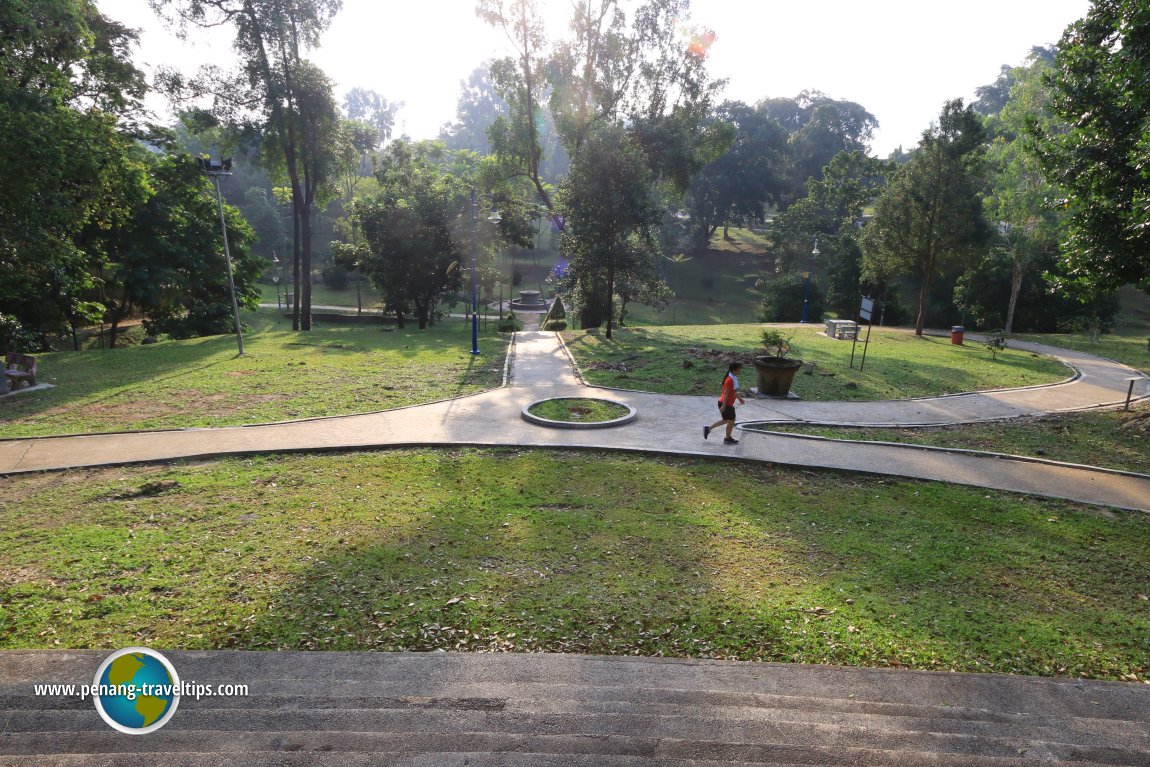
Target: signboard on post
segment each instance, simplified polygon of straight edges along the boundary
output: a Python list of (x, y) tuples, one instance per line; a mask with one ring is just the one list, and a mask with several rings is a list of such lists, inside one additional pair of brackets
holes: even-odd
[[(866, 354), (868, 348), (875, 303), (874, 299), (867, 297), (862, 297), (858, 314), (860, 322), (865, 320), (867, 323), (867, 333), (864, 342), (864, 349), (860, 365), (860, 371), (864, 369), (865, 364)], [(856, 333), (850, 361), (850, 367), (853, 368), (853, 363), (858, 340), (858, 334)]]

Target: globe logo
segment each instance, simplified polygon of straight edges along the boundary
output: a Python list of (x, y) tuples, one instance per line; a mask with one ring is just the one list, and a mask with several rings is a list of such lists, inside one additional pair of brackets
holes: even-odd
[(131, 734), (147, 734), (165, 725), (174, 714), (179, 703), (180, 681), (173, 665), (160, 653), (144, 647), (130, 647), (117, 651), (104, 660), (95, 675), (93, 696), (96, 709), (107, 724), (120, 732)]

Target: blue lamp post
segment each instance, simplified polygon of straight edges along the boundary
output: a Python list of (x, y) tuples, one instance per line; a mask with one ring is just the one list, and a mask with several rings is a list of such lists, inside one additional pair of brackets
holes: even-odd
[[(478, 314), (477, 291), (477, 264), (478, 242), (478, 222), (476, 192), (472, 188), (470, 197), (472, 220), (471, 277), (472, 301), (472, 345), (471, 354), (476, 355), (480, 353), (478, 346)], [(491, 223), (496, 224), (503, 219), (493, 206), (492, 212), (487, 219)]]
[(476, 275), (478, 242), (477, 237), (477, 219), (476, 194), (473, 188), (470, 196), (472, 219), (471, 285), (472, 291), (472, 345), (471, 354), (476, 355), (480, 353), (478, 347), (477, 287)]
[(809, 297), (811, 286), (813, 270), (813, 262), (815, 258), (820, 255), (816, 237), (814, 240), (814, 247), (809, 259), (804, 290), (804, 296), (800, 323), (808, 323), (808, 311)]

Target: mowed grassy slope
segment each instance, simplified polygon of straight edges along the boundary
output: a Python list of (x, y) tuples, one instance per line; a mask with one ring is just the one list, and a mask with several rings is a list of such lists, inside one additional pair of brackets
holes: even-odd
[[(852, 342), (831, 339), (819, 334), (826, 325), (784, 328), (784, 334), (793, 335), (794, 349), (790, 356), (816, 363), (811, 375), (797, 375), (791, 391), (808, 400), (900, 399), (987, 389), (1041, 384), (1067, 379), (1072, 371), (1055, 360), (1010, 348), (994, 357), (981, 344), (952, 345), (949, 338), (917, 337), (907, 331), (895, 329), (873, 329), (864, 369), (862, 365), (863, 344), (857, 344), (853, 369), (851, 365)], [(748, 366), (740, 383), (748, 389), (755, 384), (755, 371), (748, 365), (751, 356), (759, 351), (764, 324), (615, 329), (609, 342), (601, 330), (566, 332), (564, 338), (589, 382), (600, 385), (665, 393), (716, 394), (730, 360), (745, 356)]]
[(0, 512), (0, 647), (96, 647), (540, 651), (728, 658), (1142, 679), (1150, 652), (1150, 517), (977, 489), (714, 461), (571, 452), (466, 449), (244, 458), (169, 467), (134, 467), (0, 478), (0, 493), (24, 500)]
[(492, 331), (480, 337), (481, 356), (471, 356), (470, 326), (457, 319), (420, 331), (411, 322), (405, 331), (380, 326), (319, 325), (309, 333), (292, 332), (290, 323), (273, 311), (245, 314), (245, 356), (238, 357), (235, 336), (218, 336), (115, 349), (52, 353), (40, 356), (40, 378), (55, 381), (56, 388), (0, 398), (0, 437), (13, 437), (145, 429), (222, 426), (364, 412), (428, 402), (496, 387), (501, 384), (507, 341)]

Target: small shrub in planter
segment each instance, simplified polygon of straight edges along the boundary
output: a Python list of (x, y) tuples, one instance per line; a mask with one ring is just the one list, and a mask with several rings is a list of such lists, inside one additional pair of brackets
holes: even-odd
[(785, 356), (794, 350), (791, 344), (791, 336), (785, 335), (777, 329), (768, 329), (763, 332), (762, 343), (768, 354), (756, 357), (754, 364), (757, 372), (759, 393), (766, 396), (779, 397), (787, 397), (796, 373), (803, 363), (801, 359), (795, 359)]

